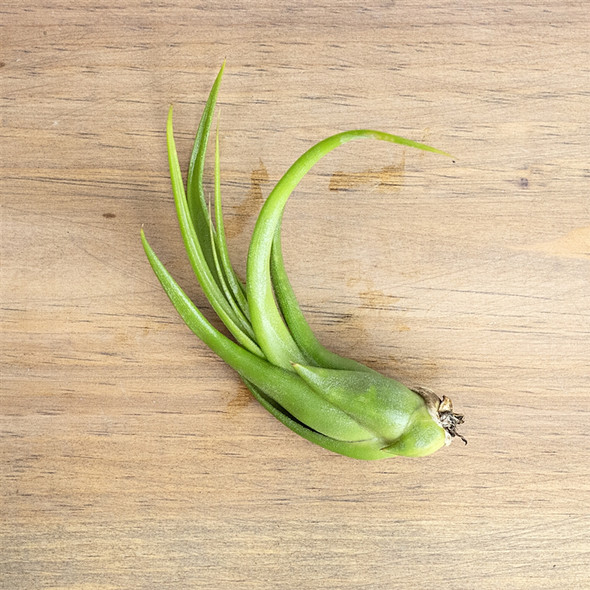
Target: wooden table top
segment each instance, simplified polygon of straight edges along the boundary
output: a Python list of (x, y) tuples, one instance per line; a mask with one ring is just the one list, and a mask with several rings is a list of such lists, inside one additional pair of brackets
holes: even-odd
[[(588, 436), (590, 344), (589, 15), (584, 2), (408, 1), (231, 2), (4, 1), (0, 10), (0, 61), (2, 208), (1, 587), (12, 590), (213, 589), (574, 589), (590, 587)], [(165, 264), (210, 319), (214, 317), (186, 262), (168, 179), (164, 128), (168, 106), (174, 103), (177, 146), (185, 173), (196, 124), (222, 59), (228, 62), (219, 98), (223, 194), (230, 253), (242, 275), (250, 237), (261, 203), (290, 164), (316, 141), (348, 128), (376, 128), (427, 142), (453, 154), (452, 159), (375, 142), (352, 143), (327, 156), (300, 184), (286, 210), (283, 241), (288, 272), (312, 327), (327, 347), (404, 381), (450, 396), (466, 417), (467, 447), (459, 441), (427, 458), (362, 462), (331, 453), (294, 435), (253, 400), (237, 376), (187, 329), (164, 294), (146, 259), (138, 237), (141, 225)], [(206, 165), (206, 191), (212, 192), (212, 161)]]

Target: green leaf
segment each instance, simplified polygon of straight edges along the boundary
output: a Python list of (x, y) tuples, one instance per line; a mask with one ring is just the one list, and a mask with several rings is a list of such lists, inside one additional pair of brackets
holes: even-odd
[(393, 453), (385, 453), (381, 448), (382, 444), (378, 439), (372, 438), (362, 441), (349, 442), (334, 439), (309, 428), (291, 416), (264, 394), (265, 393), (248, 381), (244, 380), (251, 393), (262, 406), (279, 421), (299, 436), (317, 445), (335, 453), (361, 460), (376, 460), (389, 456)]
[[(210, 230), (208, 208), (204, 194), (203, 183), (203, 174), (209, 135), (214, 111), (225, 65), (224, 61), (211, 90), (199, 123), (190, 159), (187, 180), (187, 194), (188, 206), (193, 224), (202, 242), (203, 256), (209, 268), (214, 269), (213, 254), (211, 247)], [(211, 272), (218, 283), (215, 269)]]
[(221, 200), (220, 171), (219, 142), (219, 134), (217, 129), (216, 133), (215, 152), (215, 217), (217, 229), (215, 233), (216, 245), (216, 250), (221, 266), (222, 276), (225, 280), (232, 294), (233, 299), (249, 323), (249, 310), (245, 294), (245, 288), (237, 277), (230, 260), (226, 239)]

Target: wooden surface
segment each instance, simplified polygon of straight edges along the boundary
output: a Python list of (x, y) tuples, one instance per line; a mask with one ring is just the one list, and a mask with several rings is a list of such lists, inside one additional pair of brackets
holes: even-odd
[[(1, 43), (2, 291), (1, 588), (11, 589), (308, 589), (577, 589), (590, 587), (589, 451), (590, 263), (588, 9), (584, 2), (408, 1), (232, 2), (3, 1), (0, 11)], [(374, 127), (429, 142), (452, 153), (457, 161), (367, 142), (348, 145), (326, 158), (298, 188), (286, 212), (284, 243), (288, 270), (311, 324), (326, 345), (398, 378), (451, 396), (466, 418), (467, 447), (458, 441), (429, 458), (362, 462), (334, 455), (293, 435), (252, 400), (234, 373), (189, 332), (174, 311), (148, 265), (138, 240), (141, 225), (170, 270), (211, 317), (186, 261), (175, 218), (167, 171), (164, 131), (167, 106), (174, 102), (178, 149), (185, 167), (196, 123), (217, 70), (224, 58), (229, 62), (220, 95), (223, 188), (231, 253), (241, 273), (256, 213), (274, 183), (298, 155), (324, 136), (353, 127)]]

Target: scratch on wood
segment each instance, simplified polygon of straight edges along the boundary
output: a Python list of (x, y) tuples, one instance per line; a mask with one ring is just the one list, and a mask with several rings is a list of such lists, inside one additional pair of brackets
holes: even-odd
[(264, 163), (260, 159), (258, 167), (252, 170), (250, 181), (251, 181), (250, 188), (247, 195), (235, 210), (236, 223), (226, 226), (226, 233), (228, 237), (234, 237), (242, 233), (248, 220), (258, 215), (260, 209), (264, 200), (262, 192), (262, 184), (269, 181), (269, 175)]
[(403, 178), (405, 167), (405, 151), (399, 163), (386, 166), (380, 169), (368, 169), (364, 171), (351, 173), (343, 171), (337, 171), (332, 174), (329, 185), (329, 191), (338, 191), (350, 189), (362, 185), (376, 185), (381, 190), (399, 190), (403, 183)]
[(228, 416), (231, 418), (235, 417), (241, 410), (253, 402), (255, 400), (247, 388), (238, 382), (236, 382), (235, 396), (228, 402), (226, 407)]

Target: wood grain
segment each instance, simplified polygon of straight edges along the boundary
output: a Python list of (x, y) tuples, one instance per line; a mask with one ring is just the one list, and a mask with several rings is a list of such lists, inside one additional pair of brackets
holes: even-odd
[[(588, 451), (590, 298), (588, 11), (584, 2), (409, 1), (225, 2), (4, 1), (0, 10), (0, 54), (2, 226), (1, 587), (8, 589), (323, 589), (545, 589), (590, 587)], [(456, 161), (365, 142), (348, 145), (322, 162), (298, 188), (285, 217), (284, 242), (289, 273), (312, 325), (326, 346), (401, 379), (449, 395), (466, 415), (467, 448), (457, 443), (426, 459), (365, 463), (334, 455), (297, 438), (252, 401), (234, 373), (193, 337), (176, 315), (147, 264), (138, 238), (141, 224), (172, 273), (211, 317), (186, 261), (174, 216), (165, 155), (164, 125), (168, 105), (173, 102), (180, 161), (187, 162), (195, 124), (222, 59), (229, 62), (220, 95), (223, 186), (231, 253), (242, 273), (250, 233), (263, 198), (294, 159), (321, 137), (348, 128), (375, 127), (429, 142), (452, 153)]]

